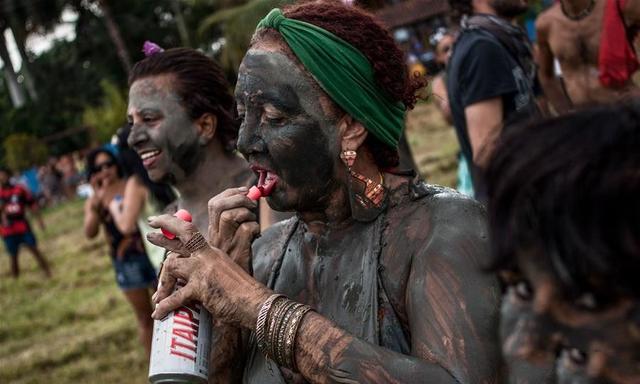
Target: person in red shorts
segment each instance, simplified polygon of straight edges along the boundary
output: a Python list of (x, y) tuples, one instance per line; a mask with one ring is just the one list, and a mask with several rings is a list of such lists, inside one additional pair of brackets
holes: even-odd
[(28, 191), (23, 186), (17, 185), (13, 185), (10, 181), (11, 171), (6, 168), (0, 167), (0, 234), (4, 241), (6, 249), (11, 258), (11, 270), (14, 278), (19, 277), (19, 270), (18, 257), (20, 245), (24, 244), (29, 249), (36, 259), (39, 265), (48, 278), (51, 276), (50, 268), (46, 260), (38, 248), (35, 236), (26, 217), (26, 211), (27, 205), (33, 212), (37, 212), (37, 207), (36, 202)]

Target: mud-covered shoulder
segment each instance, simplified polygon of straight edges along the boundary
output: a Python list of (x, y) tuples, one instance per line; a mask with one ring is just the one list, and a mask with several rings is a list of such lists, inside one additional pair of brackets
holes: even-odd
[(490, 264), (489, 239), (486, 210), (484, 206), (474, 199), (448, 188), (437, 186), (425, 186), (431, 192), (422, 198), (419, 211), (429, 218), (426, 225), (429, 229), (425, 236), (427, 241), (424, 245), (423, 252), (415, 252), (423, 257), (437, 257), (444, 261), (456, 263), (470, 263), (480, 269), (484, 269)]
[[(381, 263), (384, 268), (383, 276), (388, 276), (387, 283), (390, 289), (403, 292), (411, 269), (418, 264), (428, 263), (427, 259), (443, 256), (458, 260), (469, 257), (478, 258), (486, 258), (486, 228), (484, 208), (476, 201), (450, 188), (420, 182), (410, 185), (408, 192), (405, 188), (392, 192), (391, 204), (386, 217), (386, 224)], [(473, 251), (474, 256), (462, 251), (460, 248)], [(479, 252), (473, 249), (476, 245), (480, 247)]]
[(276, 223), (263, 232), (260, 237), (253, 242), (252, 247), (252, 262), (254, 278), (266, 285), (272, 270), (275, 263), (282, 255), (285, 246), (291, 234), (296, 228), (298, 221), (297, 216), (292, 218)]
[(399, 241), (403, 248), (409, 250), (412, 256), (423, 254), (428, 247), (435, 247), (440, 250), (442, 255), (454, 255), (449, 249), (460, 247), (468, 249), (473, 246), (480, 246), (478, 257), (484, 259), (488, 258), (488, 238), (485, 208), (477, 201), (450, 188), (423, 183), (418, 183), (411, 186), (410, 190), (411, 198), (403, 200), (391, 209), (388, 215), (389, 226), (391, 230), (397, 234), (390, 239)]
[(462, 221), (471, 221), (477, 224), (482, 223), (483, 229), (486, 229), (486, 209), (480, 202), (451, 188), (435, 185), (423, 184), (428, 192), (422, 199), (424, 203), (424, 209), (428, 210), (431, 214), (432, 219), (441, 219), (445, 224), (453, 221), (457, 222)]
[[(417, 200), (416, 212), (411, 215), (425, 217), (419, 247), (412, 255), (406, 290), (407, 311), (412, 337), (412, 346), (417, 350), (429, 350), (437, 361), (441, 361), (458, 381), (464, 383), (497, 382), (499, 355), (496, 339), (500, 293), (498, 282), (495, 276), (486, 272), (490, 259), (485, 210), (480, 203), (453, 190), (436, 186), (423, 186), (424, 195)], [(451, 349), (451, 345), (460, 346)]]

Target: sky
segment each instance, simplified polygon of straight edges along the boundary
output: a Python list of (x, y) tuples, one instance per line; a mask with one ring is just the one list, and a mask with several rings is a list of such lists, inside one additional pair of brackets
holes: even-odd
[[(77, 13), (68, 8), (62, 11), (61, 22), (50, 33), (43, 35), (30, 35), (27, 39), (26, 46), (28, 51), (37, 56), (50, 49), (56, 40), (64, 40), (71, 41), (75, 39), (75, 23), (78, 17)], [(21, 65), (21, 60), (12, 32), (8, 29), (4, 31), (4, 35), (7, 42), (7, 48), (9, 52), (14, 69), (18, 71)], [(0, 59), (0, 66), (4, 65)]]

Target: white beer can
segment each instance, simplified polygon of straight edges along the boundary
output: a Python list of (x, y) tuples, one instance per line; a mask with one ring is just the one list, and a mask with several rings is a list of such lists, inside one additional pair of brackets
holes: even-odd
[(149, 382), (153, 384), (168, 383), (207, 383), (211, 333), (211, 315), (204, 309), (200, 303), (193, 303), (181, 307), (172, 312), (163, 319), (154, 321), (154, 326), (150, 361), (149, 372)]

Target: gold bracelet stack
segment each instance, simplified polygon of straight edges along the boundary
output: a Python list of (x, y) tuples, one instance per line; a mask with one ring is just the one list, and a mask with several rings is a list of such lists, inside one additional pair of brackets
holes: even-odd
[(265, 356), (274, 361), (279, 365), (295, 370), (296, 369), (295, 358), (295, 341), (298, 329), (305, 314), (312, 310), (309, 306), (297, 303), (279, 294), (274, 294), (268, 298), (262, 306), (259, 312), (256, 325), (256, 336), (258, 347)]

